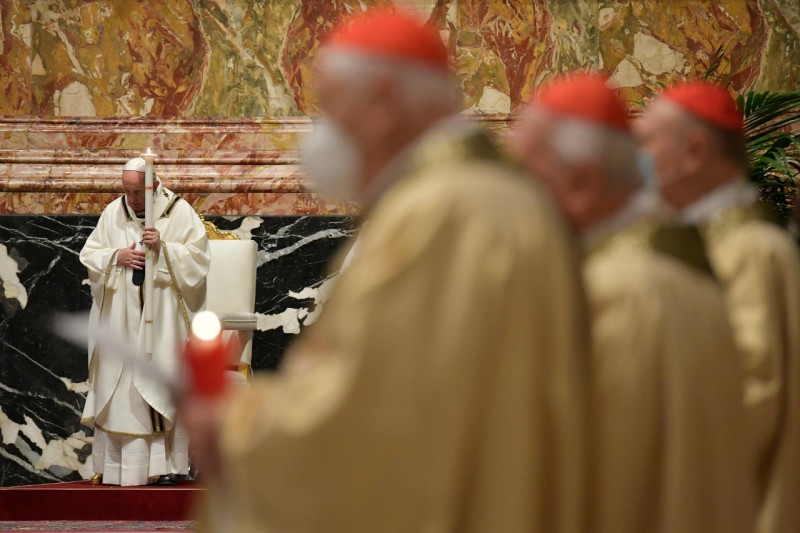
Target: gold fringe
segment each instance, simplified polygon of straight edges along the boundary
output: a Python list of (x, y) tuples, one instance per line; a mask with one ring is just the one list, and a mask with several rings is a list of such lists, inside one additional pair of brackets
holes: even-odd
[(162, 248), (171, 280), (171, 286), (175, 294), (178, 301), (178, 306), (184, 321), (186, 329), (186, 333), (188, 336), (190, 329), (190, 323), (188, 315), (181, 292), (176, 279), (171, 262), (166, 244), (162, 242)]
[(100, 315), (102, 318), (102, 312), (104, 307), (105, 297), (106, 290), (108, 289), (108, 283), (112, 267), (115, 265), (116, 260), (119, 250), (115, 250), (108, 264), (104, 274), (103, 289), (103, 295), (100, 307)]
[(113, 253), (105, 271), (104, 280), (104, 289), (107, 289), (108, 285), (108, 281), (112, 267), (115, 265), (115, 261), (118, 254), (120, 250), (115, 250)]
[(105, 433), (110, 435), (127, 437), (138, 438), (150, 438), (170, 435), (174, 430), (169, 430), (165, 431), (155, 432), (147, 434), (142, 434), (122, 432), (113, 431), (106, 428), (95, 422), (94, 421), (94, 426)]

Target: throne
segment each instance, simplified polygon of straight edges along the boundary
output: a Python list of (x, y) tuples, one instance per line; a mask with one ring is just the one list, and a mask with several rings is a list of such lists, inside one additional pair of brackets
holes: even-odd
[(211, 261), (207, 279), (206, 309), (215, 313), (220, 319), (226, 341), (232, 336), (237, 336), (241, 352), (238, 358), (239, 363), (230, 367), (227, 373), (229, 381), (233, 383), (247, 383), (252, 375), (251, 365), (253, 332), (256, 328), (255, 301), (257, 257), (257, 244), (251, 240), (240, 240), (236, 234), (219, 230), (215, 225), (201, 217), (208, 237)]

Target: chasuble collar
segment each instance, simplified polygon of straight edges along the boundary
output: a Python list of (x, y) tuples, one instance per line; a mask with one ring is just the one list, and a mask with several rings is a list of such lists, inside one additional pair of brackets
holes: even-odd
[[(453, 155), (453, 151), (456, 147), (472, 138), (485, 135), (480, 127), (459, 115), (454, 115), (445, 118), (435, 123), (426, 131), (397, 154), (382, 170), (364, 194), (363, 202), (367, 207), (373, 204), (401, 178), (413, 172), (419, 167), (425, 166), (439, 159)], [(459, 151), (459, 155), (464, 156), (469, 154), (475, 155), (476, 146), (470, 147), (464, 146)]]
[(658, 199), (657, 195), (648, 191), (641, 191), (621, 210), (614, 216), (593, 227), (581, 237), (587, 254), (592, 254), (618, 247), (641, 248), (676, 260), (705, 275), (715, 277), (706, 253), (704, 241), (697, 227), (677, 221)]
[(756, 189), (742, 177), (720, 186), (684, 209), (682, 215), (684, 221), (694, 224), (705, 224), (720, 213), (733, 209), (752, 207), (756, 202), (758, 195)]
[[(154, 194), (154, 221), (166, 216), (168, 216), (176, 201), (179, 197), (160, 183), (159, 184)], [(127, 222), (128, 221), (133, 221), (143, 225), (144, 223), (144, 214), (135, 212), (128, 203), (125, 194), (120, 199)]]
[(683, 220), (692, 223), (699, 225), (705, 237), (712, 240), (719, 239), (731, 229), (736, 228), (745, 222), (756, 221), (781, 225), (780, 218), (775, 210), (768, 205), (758, 201), (758, 193), (755, 187), (750, 183), (742, 179), (721, 186), (687, 208), (683, 214)]
[(628, 228), (645, 219), (666, 220), (672, 216), (660, 200), (657, 194), (649, 190), (641, 189), (635, 193), (625, 206), (613, 215), (591, 226), (581, 236), (581, 241), (586, 249), (591, 249), (612, 235)]

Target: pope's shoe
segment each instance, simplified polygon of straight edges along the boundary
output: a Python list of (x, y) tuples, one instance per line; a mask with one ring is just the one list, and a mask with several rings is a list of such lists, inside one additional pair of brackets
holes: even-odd
[(155, 484), (155, 485), (160, 486), (173, 486), (177, 485), (178, 481), (176, 474), (167, 474), (159, 477)]
[(98, 485), (102, 484), (103, 476), (101, 473), (95, 473), (89, 481), (91, 485)]

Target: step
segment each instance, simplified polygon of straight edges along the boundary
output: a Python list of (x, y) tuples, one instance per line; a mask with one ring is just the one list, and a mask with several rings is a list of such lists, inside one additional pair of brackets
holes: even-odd
[(85, 533), (89, 532), (120, 533), (144, 532), (157, 533), (174, 533), (180, 531), (191, 532), (193, 524), (191, 521), (112, 521), (71, 521), (0, 521), (0, 531), (18, 531), (42, 533)]
[(98, 520), (179, 521), (188, 519), (192, 502), (204, 490), (193, 482), (187, 482), (171, 487), (152, 486), (122, 487), (107, 485), (92, 485), (87, 481), (80, 481), (4, 488), (0, 489), (0, 521), (53, 520), (76, 520), (85, 521)]

